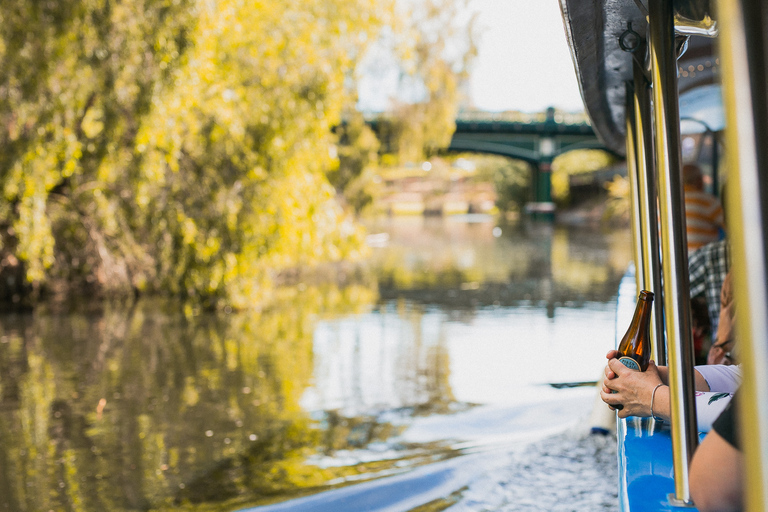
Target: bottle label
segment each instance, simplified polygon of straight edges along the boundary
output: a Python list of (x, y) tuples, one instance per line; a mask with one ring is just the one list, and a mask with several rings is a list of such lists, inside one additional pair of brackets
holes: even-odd
[(633, 359), (629, 357), (625, 356), (619, 359), (619, 361), (625, 365), (627, 367), (631, 369), (640, 371), (640, 368), (637, 362)]

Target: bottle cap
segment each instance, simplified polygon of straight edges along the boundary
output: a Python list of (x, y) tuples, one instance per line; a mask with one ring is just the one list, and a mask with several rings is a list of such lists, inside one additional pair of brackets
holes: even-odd
[(646, 290), (642, 290), (639, 295), (640, 300), (641, 299), (648, 300), (652, 301), (654, 298), (654, 294), (651, 292)]

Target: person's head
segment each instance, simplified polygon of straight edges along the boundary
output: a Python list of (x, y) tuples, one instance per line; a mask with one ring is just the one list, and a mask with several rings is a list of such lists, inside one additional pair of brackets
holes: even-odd
[(698, 165), (690, 163), (683, 165), (682, 173), (683, 175), (683, 184), (697, 189), (703, 189), (703, 178), (701, 170)]

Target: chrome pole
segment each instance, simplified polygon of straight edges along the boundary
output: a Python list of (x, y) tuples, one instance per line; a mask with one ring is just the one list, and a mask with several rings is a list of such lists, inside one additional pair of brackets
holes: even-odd
[(645, 273), (646, 267), (644, 256), (646, 251), (643, 242), (644, 236), (643, 227), (641, 222), (640, 205), (641, 191), (639, 187), (639, 181), (640, 167), (638, 163), (636, 148), (637, 148), (635, 129), (636, 127), (633, 103), (634, 92), (631, 83), (627, 82), (626, 87), (627, 106), (626, 111), (626, 161), (629, 186), (631, 222), (631, 232), (633, 244), (633, 252), (635, 267), (635, 278), (637, 294), (643, 289), (648, 289), (648, 280)]
[(667, 339), (671, 416), (671, 426), (675, 491), (669, 498), (671, 503), (677, 505), (690, 505), (689, 464), (698, 441), (694, 395), (693, 362), (693, 346), (691, 328), (689, 282), (683, 187), (682, 181), (676, 56), (672, 0), (649, 0), (649, 16), (652, 95), (653, 100), (655, 155), (659, 181), (660, 217), (664, 288), (664, 311)]
[[(640, 213), (642, 232), (646, 282), (644, 286), (655, 293), (658, 298), (654, 304), (654, 313), (651, 319), (651, 330), (654, 342), (654, 350), (653, 357), (658, 365), (667, 365), (666, 342), (664, 327), (664, 314), (662, 281), (659, 239), (656, 173), (653, 156), (653, 142), (651, 120), (651, 95), (648, 82), (643, 71), (642, 63), (633, 58), (634, 90), (633, 105), (635, 122), (636, 158), (639, 171)], [(641, 48), (646, 49), (644, 44)]]
[(722, 30), (721, 43), (726, 124), (728, 182), (726, 208), (733, 260), (734, 300), (738, 322), (736, 326), (744, 378), (739, 390), (739, 411), (744, 458), (745, 494), (745, 511), (768, 511), (768, 394), (768, 343), (766, 336), (768, 324), (768, 217), (768, 149), (765, 142), (768, 136), (768, 92), (765, 81), (768, 73), (765, 62), (768, 42), (762, 23), (768, 13), (768, 6), (758, 0), (720, 1), (717, 6)]

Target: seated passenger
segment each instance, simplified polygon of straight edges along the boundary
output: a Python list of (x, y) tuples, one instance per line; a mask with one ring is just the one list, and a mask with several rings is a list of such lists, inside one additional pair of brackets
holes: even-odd
[(715, 196), (704, 191), (703, 175), (700, 168), (694, 164), (683, 165), (684, 196), (687, 240), (689, 253), (709, 243), (720, 239), (721, 233), (724, 229), (723, 212), (720, 202)]
[(692, 299), (701, 298), (706, 301), (708, 314), (711, 324), (711, 332), (716, 334), (718, 327), (718, 321), (721, 304), (721, 290), (730, 267), (729, 248), (727, 239), (722, 239), (705, 245), (691, 253), (688, 262), (689, 270), (690, 295)]
[[(668, 422), (671, 416), (669, 387), (668, 386), (668, 368), (664, 366), (657, 367), (652, 360), (645, 372), (631, 370), (617, 360), (618, 351), (612, 350), (605, 355), (609, 360), (605, 370), (605, 378), (601, 392), (601, 398), (612, 409), (617, 410), (620, 418), (632, 416), (646, 417), (653, 416)], [(729, 365), (704, 365), (695, 367), (694, 382), (696, 393), (697, 425), (700, 432), (708, 431), (716, 419), (728, 403), (741, 382), (741, 370), (739, 366)]]
[(720, 306), (717, 335), (715, 341), (709, 351), (707, 359), (707, 364), (733, 364), (736, 362), (734, 352), (735, 347), (734, 328), (734, 317), (733, 294), (731, 274), (730, 271), (726, 276), (721, 289), (720, 298)]
[(743, 458), (738, 440), (737, 411), (736, 398), (735, 396), (714, 423), (713, 428), (704, 439), (694, 453), (690, 467), (689, 480), (692, 500), (700, 512), (720, 511), (727, 512), (742, 510), (743, 504), (742, 492), (743, 472)]
[(694, 355), (694, 365), (701, 365), (707, 364), (707, 358), (712, 346), (715, 342), (713, 333), (711, 327), (710, 317), (707, 310), (708, 308), (705, 300), (701, 297), (692, 297), (690, 302), (691, 316), (691, 329), (693, 337)]
[[(717, 336), (722, 303), (721, 296), (724, 282), (730, 267), (729, 248), (727, 240), (723, 238), (706, 244), (690, 253), (688, 261), (692, 320), (692, 328), (694, 336), (695, 358), (695, 364), (719, 364), (723, 361), (707, 363), (711, 346), (717, 343)], [(693, 170), (688, 169), (689, 178), (695, 181), (700, 180), (701, 174), (694, 166)], [(725, 184), (721, 189), (722, 213), (723, 226), (725, 224)], [(707, 314), (705, 319), (702, 310), (702, 302), (706, 303)], [(693, 219), (686, 224), (688, 229), (694, 227), (690, 224), (699, 221)]]

